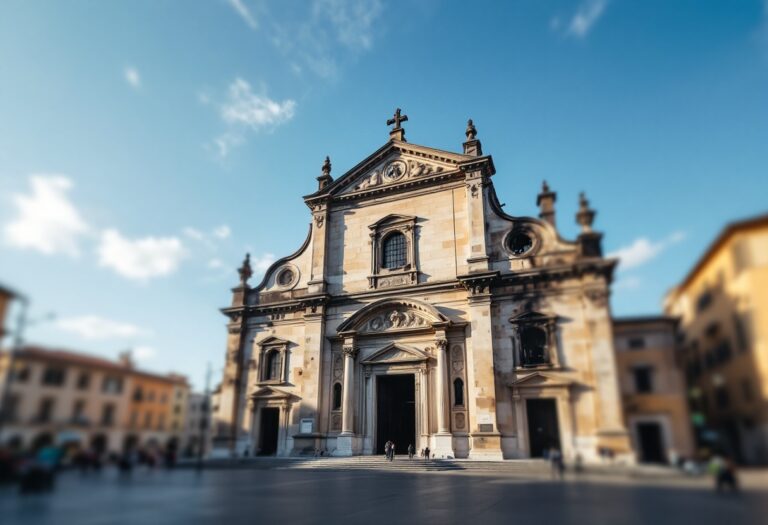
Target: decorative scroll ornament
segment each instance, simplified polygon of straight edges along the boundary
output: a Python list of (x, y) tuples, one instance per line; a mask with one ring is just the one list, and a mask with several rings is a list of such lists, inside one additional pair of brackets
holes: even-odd
[(372, 318), (359, 330), (364, 333), (381, 332), (393, 329), (414, 328), (427, 326), (428, 322), (422, 317), (412, 310), (406, 310), (392, 309), (394, 310), (382, 313)]
[(398, 183), (407, 179), (411, 179), (439, 173), (443, 171), (444, 167), (414, 160), (405, 161), (400, 159), (396, 159), (387, 163), (382, 167), (376, 169), (353, 188), (355, 191), (359, 191), (381, 186)]

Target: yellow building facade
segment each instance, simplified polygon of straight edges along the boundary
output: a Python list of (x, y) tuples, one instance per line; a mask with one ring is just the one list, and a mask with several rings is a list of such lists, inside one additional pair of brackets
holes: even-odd
[(703, 452), (720, 451), (733, 455), (737, 460), (748, 463), (768, 463), (768, 214), (728, 225), (711, 245), (682, 282), (667, 295), (665, 302), (666, 314), (680, 318), (682, 357), (685, 367), (698, 444)]

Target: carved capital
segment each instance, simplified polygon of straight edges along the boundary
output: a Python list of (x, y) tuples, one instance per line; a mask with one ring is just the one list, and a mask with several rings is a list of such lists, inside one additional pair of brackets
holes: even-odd
[(435, 342), (436, 348), (438, 352), (443, 352), (447, 349), (448, 343), (447, 339), (443, 338), (439, 338), (435, 340)]
[(358, 348), (352, 345), (346, 345), (342, 348), (342, 352), (345, 356), (349, 356), (353, 359), (357, 356), (358, 352)]

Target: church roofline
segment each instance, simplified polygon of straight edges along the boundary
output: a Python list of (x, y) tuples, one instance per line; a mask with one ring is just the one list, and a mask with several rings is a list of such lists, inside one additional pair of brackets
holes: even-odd
[[(332, 198), (336, 196), (338, 191), (346, 186), (352, 179), (375, 163), (381, 161), (386, 155), (395, 150), (455, 165), (457, 170), (470, 168), (476, 164), (486, 166), (491, 175), (495, 173), (495, 169), (491, 156), (487, 155), (479, 157), (464, 154), (396, 140), (390, 140), (330, 184), (322, 189), (303, 197), (308, 204), (322, 198)], [(393, 185), (393, 189), (399, 185)]]
[(264, 288), (270, 276), (274, 270), (283, 264), (301, 255), (308, 246), (312, 236), (312, 225), (310, 222), (309, 226), (307, 236), (299, 249), (293, 253), (287, 256), (281, 258), (272, 263), (264, 273), (263, 277), (260, 283), (249, 291), (249, 293), (258, 292)]

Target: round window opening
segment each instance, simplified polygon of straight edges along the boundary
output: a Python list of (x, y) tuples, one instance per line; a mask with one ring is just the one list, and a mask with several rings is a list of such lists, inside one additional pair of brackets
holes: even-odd
[(281, 286), (287, 286), (292, 283), (294, 279), (294, 275), (293, 271), (289, 269), (284, 269), (278, 276), (278, 284)]
[(510, 251), (517, 256), (522, 255), (529, 251), (533, 246), (533, 240), (531, 236), (525, 233), (514, 233), (509, 238), (508, 242)]

